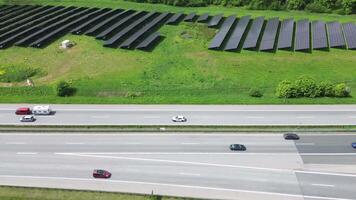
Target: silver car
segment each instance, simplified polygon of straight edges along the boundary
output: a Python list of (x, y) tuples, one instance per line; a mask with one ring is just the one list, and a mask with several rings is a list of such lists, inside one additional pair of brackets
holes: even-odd
[(183, 116), (174, 116), (172, 119), (173, 122), (185, 122), (188, 120)]
[(36, 120), (34, 116), (32, 115), (27, 115), (20, 118), (21, 123), (22, 122), (34, 122)]

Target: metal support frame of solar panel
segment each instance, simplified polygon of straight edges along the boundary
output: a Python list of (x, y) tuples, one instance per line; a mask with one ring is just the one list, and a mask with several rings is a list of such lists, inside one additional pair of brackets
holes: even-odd
[(9, 46), (10, 46), (19, 40), (20, 40), (30, 34), (41, 29), (41, 27), (45, 27), (53, 23), (57, 20), (59, 20), (71, 15), (75, 12), (82, 9), (83, 8), (69, 7), (64, 7), (54, 12), (48, 13), (46, 15), (39, 18), (33, 21), (31, 21), (27, 23), (1, 35), (0, 37), (3, 41), (0, 41), (0, 48), (5, 48)]
[(281, 23), (279, 35), (278, 40), (278, 49), (291, 49), (293, 45), (293, 41), (294, 23), (294, 19), (286, 19), (281, 22)]
[(232, 27), (236, 20), (236, 16), (234, 16), (232, 15), (227, 18), (222, 25), (219, 31), (215, 36), (212, 41), (209, 47), (209, 49), (221, 49), (224, 41), (227, 39), (226, 37), (230, 31)]
[(167, 20), (166, 24), (172, 25), (176, 25), (177, 24), (183, 19), (184, 15), (183, 13), (177, 13), (175, 14), (171, 17), (171, 18)]
[[(62, 9), (63, 10), (67, 8), (63, 7), (49, 7), (49, 8), (35, 14), (21, 20), (13, 23), (9, 24), (2, 28), (0, 28), (0, 35), (10, 31), (11, 32), (13, 32), (22, 28), (27, 24), (33, 24), (41, 18), (50, 14), (57, 11)], [(1, 36), (0, 37), (1, 39)]]
[(194, 22), (197, 16), (195, 12), (193, 12), (191, 13), (186, 16), (185, 17), (183, 20), (183, 21), (188, 22)]
[(209, 13), (205, 13), (201, 15), (200, 15), (197, 20), (197, 22), (204, 23), (208, 21), (209, 17)]
[(295, 44), (295, 49), (296, 51), (303, 50), (310, 50), (310, 24), (308, 19), (305, 19), (297, 21), (296, 25)]
[(142, 41), (136, 48), (137, 49), (144, 50), (148, 49), (151, 45), (161, 37), (161, 34), (158, 32), (156, 32), (152, 34)]
[(62, 16), (62, 18), (52, 18), (52, 20), (50, 24), (46, 23), (46, 25), (42, 27), (40, 26), (36, 27), (39, 28), (31, 32), (31, 33), (24, 38), (23, 38), (15, 43), (16, 46), (27, 46), (31, 43), (39, 38), (44, 34), (47, 32), (55, 29), (62, 25), (68, 21), (73, 19), (73, 18), (86, 13), (90, 9), (81, 7), (73, 10), (72, 11), (67, 13), (69, 15), (65, 16)]
[(255, 18), (252, 23), (252, 24), (243, 44), (243, 49), (250, 49), (255, 48), (257, 47), (257, 43), (261, 33), (264, 22), (264, 18), (262, 15), (261, 17)]
[(25, 6), (20, 9), (12, 12), (11, 12), (8, 14), (0, 17), (0, 22), (4, 22), (5, 21), (13, 18), (19, 15), (20, 14), (28, 12), (40, 6)]
[(97, 16), (90, 20), (89, 20), (81, 25), (72, 30), (71, 33), (74, 34), (78, 35), (82, 34), (96, 25), (102, 21), (107, 19), (118, 13), (122, 12), (124, 10), (120, 9), (114, 9), (116, 10), (107, 9), (107, 12), (105, 12)]
[(7, 27), (5, 26), (11, 25), (15, 23), (17, 23), (29, 17), (31, 17), (36, 14), (52, 7), (54, 6), (44, 6), (42, 7), (38, 7), (30, 11), (17, 16), (17, 17), (12, 18), (5, 21), (2, 21), (0, 24), (0, 28)]
[(119, 32), (114, 35), (113, 37), (108, 40), (105, 41), (104, 44), (105, 47), (116, 47), (124, 40), (126, 36), (136, 29), (138, 27), (144, 24), (149, 20), (150, 20), (158, 14), (157, 12), (151, 12), (143, 16), (139, 19), (135, 21), (131, 24), (123, 29)]
[(130, 14), (136, 11), (132, 10), (126, 10), (122, 12), (120, 12), (103, 21), (86, 31), (84, 34), (91, 36), (96, 36), (100, 33), (107, 29), (108, 28), (110, 28), (110, 26), (119, 20), (120, 20)]
[(161, 14), (155, 18), (149, 23), (142, 27), (142, 28), (132, 35), (122, 43), (119, 47), (122, 48), (132, 48), (136, 46), (136, 42), (144, 37), (144, 34), (155, 28), (155, 26), (159, 26), (161, 24), (162, 26), (162, 21), (164, 24), (164, 20), (166, 20), (169, 15), (169, 13), (167, 12)]
[(223, 19), (224, 15), (223, 17), (223, 14), (216, 14), (218, 15), (213, 16), (208, 23), (208, 27), (212, 28), (213, 27), (217, 27)]
[(224, 50), (230, 51), (237, 50), (241, 42), (241, 40), (243, 36), (250, 21), (251, 16), (245, 16), (241, 18), (240, 18), (232, 33), (225, 46)]
[(356, 49), (356, 25), (352, 23), (344, 23), (343, 26), (343, 30), (347, 44), (348, 49)]
[(332, 47), (345, 47), (346, 45), (343, 35), (341, 27), (341, 24), (338, 22), (328, 22), (327, 25), (329, 40), (329, 46)]
[(42, 47), (49, 43), (53, 40), (57, 39), (57, 38), (62, 36), (67, 33), (74, 28), (79, 25), (90, 19), (94, 18), (96, 15), (100, 15), (101, 13), (105, 12), (105, 9), (98, 9), (94, 10), (93, 8), (93, 11), (88, 13), (84, 15), (79, 17), (79, 18), (72, 21), (70, 21), (57, 29), (49, 33), (46, 33), (46, 35), (34, 42), (30, 44), (30, 46), (40, 48), (38, 47)]
[(96, 39), (100, 39), (105, 40), (109, 39), (119, 31), (120, 31), (121, 28), (128, 25), (139, 18), (148, 13), (145, 11), (136, 11), (138, 12), (133, 12), (130, 14), (121, 19), (114, 24), (113, 24), (107, 29), (100, 33), (96, 36)]
[(311, 25), (312, 29), (312, 45), (313, 49), (323, 49), (328, 48), (327, 39), (326, 29), (325, 22), (319, 21), (313, 21)]
[(278, 16), (277, 18), (273, 18), (268, 20), (262, 37), (260, 48), (261, 51), (272, 50), (274, 49), (275, 43), (277, 38), (277, 34), (279, 25), (280, 22)]

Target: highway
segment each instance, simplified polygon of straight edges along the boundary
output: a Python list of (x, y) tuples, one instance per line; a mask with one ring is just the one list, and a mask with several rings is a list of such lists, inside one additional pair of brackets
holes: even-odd
[[(34, 125), (356, 125), (356, 105), (51, 105), (55, 113), (49, 116), (36, 116), (37, 120), (32, 123), (21, 123), (18, 116), (14, 114), (15, 110), (19, 107), (26, 106), (33, 107), (33, 105), (21, 104), (0, 104), (0, 125), (17, 125), (21, 124)], [(189, 120), (184, 123), (175, 123), (171, 121), (172, 117), (178, 115), (183, 115)]]
[[(95, 133), (88, 134), (54, 133), (50, 134), (42, 133), (0, 133), (0, 185), (9, 185), (45, 187), (110, 191), (129, 192), (148, 194), (152, 192), (157, 194), (208, 199), (258, 199), (265, 200), (308, 199), (343, 200), (356, 199), (355, 187), (356, 183), (356, 150), (351, 147), (351, 142), (356, 142), (356, 135), (343, 133), (331, 134), (300, 134), (301, 139), (297, 141), (287, 141), (283, 139), (282, 134), (255, 134), (251, 133), (241, 134), (218, 133), (210, 134), (188, 133), (119, 133), (115, 134)], [(112, 179), (98, 180), (91, 177), (92, 170), (97, 168), (108, 170), (113, 173)], [(232, 143), (244, 144), (248, 149), (244, 152), (231, 152), (228, 147)]]

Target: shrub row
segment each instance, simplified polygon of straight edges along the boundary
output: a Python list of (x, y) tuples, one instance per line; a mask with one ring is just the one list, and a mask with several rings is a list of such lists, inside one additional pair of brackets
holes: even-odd
[(345, 83), (333, 84), (331, 82), (325, 81), (320, 83), (316, 83), (314, 79), (308, 76), (300, 76), (297, 80), (293, 82), (291, 81), (285, 80), (279, 83), (276, 89), (276, 96), (280, 98), (293, 98), (306, 97), (310, 98), (323, 97), (349, 97), (351, 94), (351, 89)]

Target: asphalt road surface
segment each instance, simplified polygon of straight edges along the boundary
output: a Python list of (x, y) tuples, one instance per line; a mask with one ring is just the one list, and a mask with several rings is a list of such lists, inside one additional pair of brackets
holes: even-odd
[[(21, 123), (18, 116), (14, 114), (17, 107), (26, 106), (32, 107), (34, 105), (16, 105), (0, 104), (0, 124), (8, 124), (69, 125), (178, 125), (182, 124), (187, 125), (356, 125), (356, 105), (260, 105), (245, 106), (229, 105), (137, 105), (53, 105), (54, 114), (49, 116), (37, 116), (37, 121), (30, 123)], [(183, 115), (189, 120), (184, 123), (175, 123), (171, 121), (172, 117), (178, 115)]]
[[(153, 191), (156, 194), (203, 198), (208, 199), (252, 199), (270, 200), (303, 199), (322, 199), (329, 200), (356, 199), (355, 187), (356, 183), (356, 150), (351, 148), (351, 142), (356, 141), (356, 135), (344, 134), (302, 134), (299, 141), (285, 141), (281, 134), (166, 134), (56, 134), (2, 133), (0, 137), (0, 184), (5, 185), (31, 186), (109, 191), (130, 192), (149, 194)], [(97, 168), (108, 170), (113, 173), (111, 179), (100, 180), (92, 178), (92, 170)], [(248, 149), (244, 152), (231, 152), (228, 147), (232, 143), (244, 144)]]

